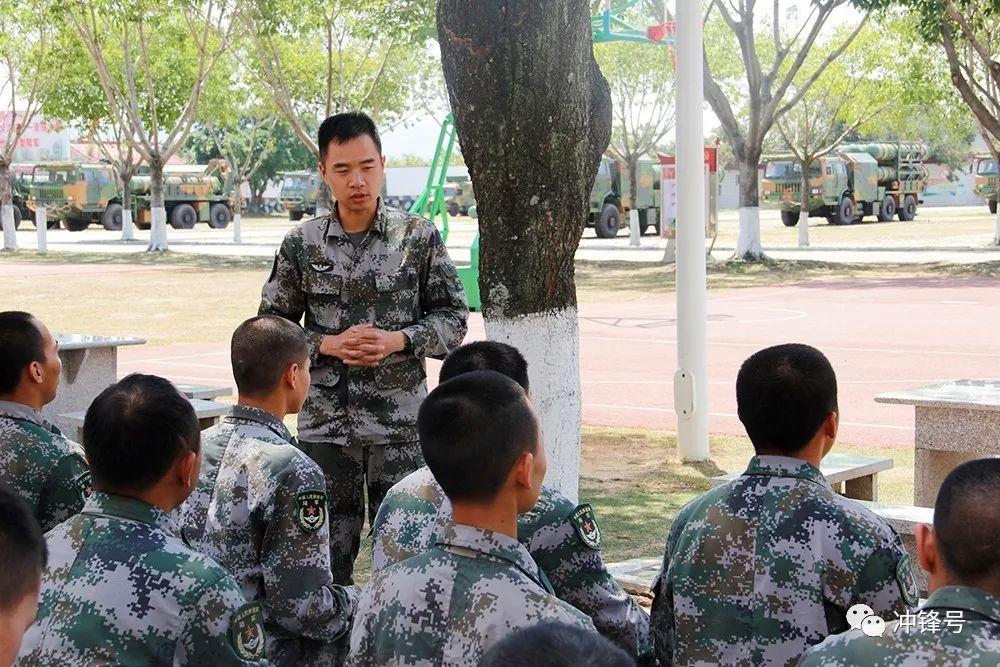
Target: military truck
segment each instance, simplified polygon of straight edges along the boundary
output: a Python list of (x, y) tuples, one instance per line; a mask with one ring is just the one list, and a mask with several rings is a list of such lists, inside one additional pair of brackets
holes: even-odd
[(476, 204), (474, 190), (471, 181), (466, 178), (454, 180), (447, 180), (444, 186), (448, 212), (449, 216), (469, 215), (470, 209), (474, 208)]
[[(875, 215), (879, 221), (887, 222), (897, 215), (900, 221), (912, 221), (922, 200), (927, 172), (922, 162), (926, 155), (926, 147), (916, 143), (862, 143), (841, 145), (833, 152), (813, 163), (808, 177), (809, 217), (826, 217), (830, 224), (847, 225), (866, 216)], [(790, 227), (797, 225), (802, 199), (802, 167), (791, 155), (767, 157), (760, 200), (765, 207), (780, 209), (783, 225)]]
[(24, 175), (12, 169), (10, 171), (10, 183), (12, 200), (14, 223), (15, 229), (18, 229), (22, 220), (26, 220), (34, 221), (34, 214), (27, 206), (27, 180)]
[[(212, 160), (206, 165), (184, 165), (165, 168), (163, 174), (163, 196), (168, 222), (174, 229), (191, 229), (199, 222), (206, 222), (211, 228), (218, 229), (226, 228), (232, 219), (234, 189), (232, 174), (224, 160)], [(152, 221), (151, 208), (151, 175), (145, 174), (133, 177), (131, 183), (135, 225), (141, 229), (149, 229)]]
[(99, 222), (108, 230), (121, 230), (122, 211), (121, 194), (112, 167), (105, 164), (78, 164), (67, 162), (53, 162), (34, 165), (28, 184), (27, 208), (33, 213), (41, 206), (46, 207), (48, 218), (54, 222), (61, 222), (69, 231), (82, 231), (92, 223)]
[(280, 193), (280, 200), (291, 221), (299, 221), (306, 215), (311, 217), (315, 215), (320, 180), (317, 172), (301, 171), (294, 172), (280, 172), (279, 174), (282, 178)]
[(1000, 189), (1000, 172), (996, 159), (990, 155), (980, 155), (975, 158), (974, 170), (975, 178), (974, 194), (985, 201), (990, 213), (996, 214), (998, 207), (998, 189)]
[(618, 235), (620, 228), (627, 223), (627, 213), (633, 206), (638, 209), (640, 233), (645, 233), (651, 225), (659, 234), (660, 228), (660, 197), (661, 169), (658, 162), (651, 160), (640, 160), (638, 164), (637, 187), (638, 191), (634, 201), (630, 194), (630, 179), (624, 165), (606, 155), (601, 160), (590, 197), (590, 214), (586, 225), (594, 227), (597, 236), (601, 238), (612, 238)]

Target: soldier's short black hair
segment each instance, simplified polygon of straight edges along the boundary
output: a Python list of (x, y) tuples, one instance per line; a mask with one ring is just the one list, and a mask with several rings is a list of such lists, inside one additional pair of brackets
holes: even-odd
[(948, 572), (965, 584), (976, 585), (984, 582), (994, 586), (1000, 584), (1000, 509), (995, 500), (1000, 497), (1000, 458), (984, 458), (963, 463), (950, 472), (940, 486), (936, 500), (933, 524), (938, 551)]
[(491, 647), (481, 659), (477, 667), (507, 667), (513, 665), (530, 665), (534, 667), (634, 667), (635, 662), (628, 654), (597, 633), (586, 631), (581, 628), (555, 622), (546, 622), (515, 631)]
[(460, 375), (437, 386), (425, 399), (418, 412), (417, 427), (425, 462), (446, 494), (453, 501), (489, 501), (496, 497), (519, 457), (525, 453), (535, 453), (539, 438), (539, 426), (523, 389), (511, 379), (495, 371), (474, 371)]
[(0, 394), (7, 394), (17, 389), (24, 368), (33, 362), (43, 362), (45, 357), (43, 336), (33, 315), (22, 311), (0, 311)]
[(758, 351), (745, 360), (738, 373), (736, 384), (738, 415), (756, 449), (776, 450), (789, 454), (799, 451), (811, 440), (830, 413), (838, 410), (836, 375), (828, 359), (816, 348), (802, 344), (783, 344)]
[(27, 504), (20, 495), (5, 483), (0, 483), (0, 561), (3, 565), (0, 569), (0, 611), (7, 611), (17, 606), (25, 595), (39, 591), (41, 574), (47, 563), (47, 547), (39, 524)]
[(183, 453), (200, 450), (200, 430), (198, 420), (190, 401), (168, 380), (157, 376), (133, 373), (102, 391), (87, 410), (83, 430), (83, 445), (90, 467), (95, 488), (117, 492), (146, 490), (156, 484)]
[(325, 119), (321, 124), (318, 131), (318, 147), (321, 160), (325, 160), (330, 141), (341, 144), (364, 135), (369, 135), (381, 155), (382, 149), (381, 139), (374, 121), (365, 113), (358, 111), (350, 111), (336, 114)]
[(233, 333), (231, 344), (231, 359), (234, 378), (241, 396), (264, 397), (274, 390), (284, 373), (292, 363), (304, 364), (310, 355), (305, 332), (297, 323), (275, 315), (261, 315), (249, 319), (240, 324)]
[(527, 392), (529, 388), (528, 367), (523, 355), (513, 346), (498, 341), (477, 341), (460, 346), (446, 357), (439, 371), (439, 382), (444, 382), (464, 373), (479, 370), (490, 370), (498, 372), (514, 380)]

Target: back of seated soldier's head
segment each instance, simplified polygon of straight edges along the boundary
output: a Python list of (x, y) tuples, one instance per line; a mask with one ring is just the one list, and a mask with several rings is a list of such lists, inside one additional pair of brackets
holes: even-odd
[(94, 488), (101, 491), (126, 495), (138, 495), (152, 490), (162, 484), (170, 488), (177, 505), (185, 499), (196, 483), (200, 466), (200, 434), (199, 423), (190, 401), (178, 391), (170, 381), (157, 376), (134, 373), (105, 389), (88, 408), (83, 426), (83, 445), (90, 466)]
[(20, 311), (0, 311), (0, 395), (11, 399), (22, 398), (24, 402), (47, 404), (55, 398), (60, 378), (61, 364), (58, 354), (58, 345), (46, 326), (29, 313)]
[(757, 453), (788, 455), (796, 454), (811, 442), (833, 413), (838, 412), (836, 375), (828, 359), (818, 349), (802, 344), (784, 344), (760, 350), (745, 360), (739, 371), (736, 383), (738, 414)]
[(24, 500), (6, 484), (0, 483), (0, 567), (0, 666), (11, 665), (16, 656), (24, 633), (34, 620), (37, 607), (41, 575), (47, 560), (47, 547), (39, 525)]
[(305, 399), (309, 383), (309, 350), (305, 332), (299, 325), (284, 318), (272, 315), (263, 315), (247, 319), (234, 330), (231, 342), (231, 359), (234, 377), (241, 398), (266, 398), (277, 392), (289, 393), (289, 412), (297, 412)]
[(963, 463), (950, 472), (941, 485), (936, 499), (932, 532), (925, 526), (918, 526), (917, 534), (918, 552), (922, 565), (930, 574), (930, 590), (945, 585), (964, 585), (978, 587), (1000, 597), (1000, 506), (997, 501), (1000, 497), (1000, 458), (984, 458)]
[(425, 462), (452, 503), (486, 504), (494, 500), (508, 485), (512, 485), (518, 495), (519, 512), (528, 511), (537, 500), (546, 464), (544, 448), (541, 443), (538, 421), (521, 386), (509, 378), (494, 371), (471, 371), (439, 384), (425, 399), (418, 412), (417, 427)]
[(444, 382), (464, 373), (480, 370), (490, 370), (503, 374), (521, 385), (525, 392), (529, 392), (529, 384), (527, 363), (522, 354), (513, 346), (498, 341), (478, 341), (460, 346), (446, 357), (439, 372), (439, 382)]
[(490, 648), (479, 661), (479, 667), (506, 667), (520, 665), (535, 667), (632, 667), (636, 664), (629, 655), (597, 633), (560, 623), (549, 622), (515, 631)]

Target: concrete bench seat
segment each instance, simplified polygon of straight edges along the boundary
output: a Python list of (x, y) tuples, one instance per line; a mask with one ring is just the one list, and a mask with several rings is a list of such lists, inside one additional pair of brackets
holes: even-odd
[[(189, 399), (199, 421), (200, 428), (203, 430), (216, 424), (220, 421), (222, 416), (226, 415), (233, 405), (202, 399), (193, 398)], [(86, 411), (81, 411), (59, 415), (60, 419), (65, 423), (76, 429), (75, 438), (78, 442), (82, 441), (82, 432)]]
[(175, 386), (179, 392), (191, 399), (201, 399), (210, 400), (221, 397), (232, 396), (232, 387), (228, 386), (195, 385), (191, 384), (176, 384)]
[[(891, 458), (832, 453), (823, 459), (820, 469), (827, 480), (839, 493), (853, 499), (872, 501), (878, 501), (877, 474), (893, 468), (893, 462)], [(712, 486), (716, 487), (739, 478), (743, 471), (712, 477)]]

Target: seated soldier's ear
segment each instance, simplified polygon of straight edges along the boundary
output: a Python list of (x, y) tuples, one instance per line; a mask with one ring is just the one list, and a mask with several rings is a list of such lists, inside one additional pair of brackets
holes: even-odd
[(839, 413), (836, 411), (831, 411), (828, 415), (824, 423), (824, 434), (831, 439), (836, 439), (839, 428)]
[(520, 487), (532, 488), (534, 468), (534, 456), (531, 452), (526, 452), (519, 457), (516, 462), (511, 474), (516, 485)]
[(299, 365), (297, 362), (293, 362), (286, 370), (284, 374), (284, 380), (287, 386), (295, 390), (298, 386), (298, 379)]
[(936, 538), (933, 527), (925, 524), (917, 524), (914, 529), (914, 533), (916, 540), (916, 547), (919, 563), (922, 569), (931, 574), (936, 573), (939, 568), (939, 561), (936, 546)]
[(175, 467), (175, 471), (178, 481), (183, 487), (192, 488), (197, 484), (200, 471), (200, 457), (199, 453), (189, 450), (182, 454)]

